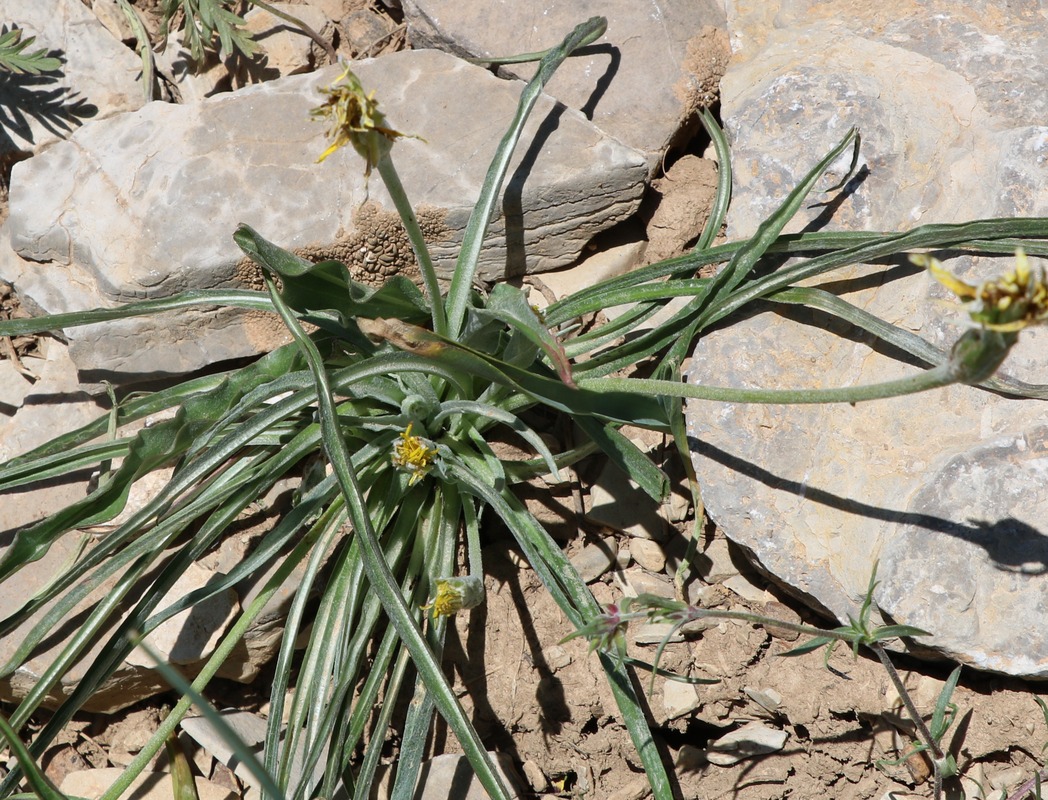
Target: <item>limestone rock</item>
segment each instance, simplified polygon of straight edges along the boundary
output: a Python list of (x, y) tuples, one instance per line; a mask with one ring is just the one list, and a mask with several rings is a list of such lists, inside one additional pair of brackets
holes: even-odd
[[(317, 259), (342, 256), (357, 277), (373, 282), (412, 263), (390, 199), (377, 177), (370, 182), (368, 207), (361, 159), (348, 147), (318, 165), (314, 160), (326, 148), (325, 128), (308, 117), (321, 98), (316, 89), (333, 83), (342, 70), (337, 65), (309, 75), (294, 76), (183, 107), (154, 102), (137, 112), (90, 125), (36, 157), (17, 165), (11, 180), (10, 248), (0, 246), (0, 275), (14, 284), (25, 301), (45, 312), (72, 311), (167, 295), (193, 288), (259, 285), (257, 276), (230, 238), (238, 222), (246, 222), (268, 238)], [(404, 52), (354, 65), (367, 91), (375, 90), (393, 126), (426, 139), (400, 139), (394, 155), (405, 187), (427, 231), (438, 268), (449, 271), (495, 147), (514, 113), (520, 88), (451, 56), (431, 52)], [(645, 171), (643, 155), (609, 138), (579, 114), (543, 97), (538, 103), (508, 176), (503, 199), (482, 253), (481, 279), (545, 270), (574, 261), (594, 234), (630, 215), (639, 202)], [(127, 381), (196, 369), (204, 365), (269, 349), (289, 339), (275, 315), (188, 309), (174, 314), (68, 330), (72, 354), (84, 378)]]
[[(696, 124), (695, 112), (716, 101), (717, 87), (728, 55), (724, 19), (719, 3), (698, 3), (687, 0), (670, 0), (653, 6), (626, 0), (611, 3), (585, 0), (564, 4), (498, 4), (478, 5), (445, 0), (406, 0), (403, 5), (413, 47), (436, 47), (475, 58), (505, 56), (545, 50), (558, 44), (573, 27), (597, 14), (608, 18), (608, 32), (584, 52), (567, 60), (548, 85), (548, 92), (571, 108), (579, 109), (600, 128), (645, 153), (651, 172), (656, 171), (668, 145), (681, 137), (681, 129)], [(504, 66), (506, 73), (527, 78), (534, 74), (535, 63)]]
[[(102, 796), (124, 772), (122, 768), (111, 767), (109, 768), (78, 770), (69, 774), (61, 785), (61, 790), (65, 796), (85, 798), (92, 800)], [(144, 772), (136, 778), (122, 796), (132, 800), (167, 800), (173, 796), (175, 792), (170, 773), (154, 772)], [(194, 781), (199, 800), (232, 800), (237, 795), (230, 789), (196, 776)]]
[(589, 583), (601, 577), (615, 562), (618, 551), (618, 545), (614, 537), (606, 537), (602, 540), (587, 544), (579, 553), (572, 557), (571, 562), (583, 581)]
[[(694, 456), (709, 516), (781, 584), (841, 620), (857, 612), (875, 563), (879, 558), (877, 605), (893, 620), (930, 631), (919, 643), (966, 664), (1020, 676), (1048, 677), (1048, 632), (1030, 623), (1048, 598), (1048, 552), (1044, 519), (1048, 518), (1048, 406), (1039, 401), (1008, 398), (970, 387), (952, 387), (923, 395), (859, 404), (785, 407), (693, 402), (688, 409)], [(864, 169), (843, 194), (813, 197), (791, 227), (895, 230), (923, 223), (1048, 213), (1048, 129), (1034, 123), (1048, 104), (1044, 62), (1036, 56), (1048, 39), (1039, 23), (1020, 9), (1002, 10), (997, 4), (807, 2), (739, 3), (728, 3), (734, 55), (722, 85), (722, 109), (736, 165), (728, 238), (746, 237), (853, 124), (861, 130)], [(696, 349), (690, 380), (710, 385), (785, 388), (861, 385), (901, 377), (922, 368), (891, 357), (864, 335), (840, 336), (841, 327), (808, 310), (783, 313), (767, 307), (705, 336)], [(894, 267), (860, 265), (820, 279), (833, 292), (946, 350), (964, 328), (962, 312), (927, 275), (905, 264)], [(1044, 352), (1048, 331), (1026, 330), (1001, 371), (1030, 383), (1048, 383)], [(1011, 259), (962, 258), (947, 265), (971, 283), (1011, 268)]]
[[(274, 71), (279, 77), (309, 71), (325, 55), (323, 49), (300, 29), (260, 7), (252, 7), (245, 16), (245, 26), (253, 35), (265, 56), (265, 71)], [(323, 11), (308, 5), (274, 3), (273, 8), (295, 16), (317, 33), (330, 41), (334, 33), (334, 25)]]
[(710, 763), (720, 766), (729, 766), (744, 759), (772, 753), (782, 749), (788, 737), (787, 732), (767, 726), (759, 722), (751, 722), (721, 737), (709, 746), (706, 756)]
[(43, 4), (37, 0), (5, 0), (2, 21), (6, 30), (13, 25), (23, 30), (22, 38), (37, 37), (28, 51), (44, 48), (64, 61), (60, 71), (38, 75), (20, 75), (6, 72), (0, 87), (0, 108), (5, 109), (0, 134), (0, 155), (9, 156), (14, 151), (37, 152), (45, 145), (66, 137), (86, 122), (142, 107), (145, 100), (140, 77), (141, 63), (134, 53), (113, 36), (80, 0), (52, 0)]

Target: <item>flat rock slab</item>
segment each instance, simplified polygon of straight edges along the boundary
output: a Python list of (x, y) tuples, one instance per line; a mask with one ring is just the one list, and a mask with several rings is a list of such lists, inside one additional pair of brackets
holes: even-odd
[[(464, 3), (453, 0), (404, 0), (403, 7), (413, 47), (434, 47), (473, 58), (498, 57), (546, 50), (558, 44), (575, 26), (598, 14), (608, 19), (607, 34), (562, 64), (546, 90), (570, 108), (578, 109), (602, 129), (645, 153), (651, 172), (659, 168), (669, 142), (679, 140), (682, 127), (695, 127), (698, 109), (714, 104), (728, 55), (724, 14), (719, 3), (670, 0), (654, 4), (623, 0), (577, 0), (571, 3)], [(508, 74), (529, 78), (534, 74), (535, 62), (503, 66)]]
[(137, 109), (144, 104), (140, 60), (102, 25), (94, 13), (79, 0), (4, 0), (2, 24), (8, 29), (13, 25), (23, 30), (22, 38), (35, 37), (27, 52), (43, 49), (64, 62), (59, 71), (37, 75), (5, 73), (0, 86), (0, 108), (4, 109), (0, 132), (0, 154), (35, 151), (47, 144), (59, 140), (87, 122), (119, 112)]
[[(309, 75), (290, 77), (185, 107), (159, 103), (85, 127), (14, 169), (7, 232), (11, 246), (0, 246), (0, 276), (16, 285), (23, 300), (50, 314), (169, 295), (192, 288), (260, 286), (257, 276), (230, 238), (238, 223), (246, 222), (272, 241), (316, 259), (343, 259), (359, 279), (373, 283), (414, 263), (392, 204), (376, 174), (366, 190), (361, 159), (348, 147), (317, 165), (316, 158), (326, 148), (325, 127), (308, 116), (322, 99), (316, 89), (332, 84), (342, 71), (336, 65)], [(424, 138), (399, 140), (393, 156), (441, 269), (450, 271), (470, 212), (498, 142), (514, 114), (522, 83), (497, 79), (487, 71), (441, 52), (412, 50), (353, 65), (366, 90), (374, 90), (393, 127)], [(485, 243), (480, 277), (487, 280), (571, 264), (595, 234), (629, 216), (639, 204), (646, 173), (645, 156), (606, 135), (581, 115), (543, 96), (535, 108), (508, 176), (504, 197)], [(260, 352), (288, 340), (277, 318), (271, 314), (187, 310), (158, 317), (70, 329), (71, 354), (85, 380), (128, 381), (190, 371), (217, 361)]]
[[(1029, 621), (1041, 618), (1048, 599), (1048, 404), (957, 386), (925, 394), (856, 405), (779, 407), (697, 402), (688, 407), (693, 450), (707, 508), (716, 524), (780, 584), (841, 620), (857, 613), (875, 562), (879, 561), (876, 603), (885, 618), (930, 631), (920, 644), (967, 665), (1019, 676), (1048, 678), (1048, 630)], [(737, 167), (728, 236), (748, 237), (799, 180), (854, 125), (861, 129), (864, 169), (843, 194), (815, 195), (791, 226), (899, 230), (922, 223), (1048, 214), (1048, 128), (1029, 124), (1048, 103), (1042, 51), (1048, 42), (1039, 21), (990, 3), (888, 2), (873, 6), (843, 1), (816, 3), (728, 3), (735, 56), (723, 83), (722, 110)], [(689, 380), (708, 385), (777, 388), (867, 385), (913, 373), (922, 367), (898, 360), (866, 336), (811, 311), (766, 308), (701, 339)], [(945, 289), (902, 260), (893, 265), (857, 266), (820, 279), (825, 288), (946, 350), (964, 329), (966, 317)], [(1046, 330), (1025, 330), (1002, 371), (1029, 383), (1048, 383)], [(956, 258), (947, 265), (972, 284), (1012, 268), (1012, 259)]]

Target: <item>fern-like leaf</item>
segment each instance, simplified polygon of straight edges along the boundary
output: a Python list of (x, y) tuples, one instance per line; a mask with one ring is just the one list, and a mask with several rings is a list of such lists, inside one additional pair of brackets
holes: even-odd
[(184, 18), (182, 41), (189, 49), (193, 60), (202, 63), (205, 49), (213, 46), (214, 38), (218, 38), (221, 57), (225, 58), (233, 54), (234, 49), (238, 50), (246, 57), (251, 58), (258, 50), (258, 46), (253, 39), (251, 33), (244, 28), (245, 20), (230, 10), (228, 0), (162, 0), (160, 7), (163, 17), (162, 32), (165, 38), (172, 18), (181, 10)]
[(58, 58), (47, 56), (48, 50), (43, 48), (32, 52), (24, 52), (36, 39), (32, 36), (21, 39), (22, 29), (14, 28), (0, 34), (0, 68), (19, 74), (27, 73), (36, 74), (55, 71), (61, 68), (61, 62)]

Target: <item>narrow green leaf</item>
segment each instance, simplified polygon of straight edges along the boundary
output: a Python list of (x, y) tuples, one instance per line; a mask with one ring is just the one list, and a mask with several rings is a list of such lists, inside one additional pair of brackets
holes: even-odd
[(9, 749), (16, 759), (30, 787), (40, 800), (73, 800), (60, 792), (37, 765), (35, 760), (4, 716), (0, 714), (0, 733), (7, 742)]
[(552, 48), (542, 60), (535, 74), (522, 92), (515, 117), (497, 148), (465, 230), (451, 285), (446, 300), (448, 328), (448, 337), (456, 340), (461, 332), (478, 263), (483, 240), (513, 153), (522, 133), (524, 125), (545, 85), (560, 65), (573, 51), (594, 41), (606, 32), (607, 20), (602, 17), (594, 17), (575, 28), (558, 47)]
[(657, 502), (661, 502), (668, 496), (670, 488), (668, 476), (659, 468), (635, 445), (612, 424), (604, 424), (594, 419), (583, 416), (575, 416), (575, 422), (626, 476), (637, 483), (644, 492)]
[(715, 148), (718, 167), (718, 184), (709, 216), (694, 250), (700, 252), (709, 248), (723, 226), (731, 196), (732, 178), (731, 156), (726, 136), (708, 108), (702, 108), (700, 119)]
[(444, 676), (440, 666), (433, 656), (385, 561), (355, 475), (350, 457), (340, 431), (327, 375), (319, 353), (298, 322), (280, 300), (274, 287), (270, 283), (270, 293), (284, 321), (306, 356), (316, 381), (321, 423), (324, 433), (325, 449), (341, 486), (355, 531), (360, 540), (369, 581), (425, 680), (442, 715), (456, 735), (485, 790), (497, 800), (506, 800), (509, 795), (469, 720)]
[(173, 800), (199, 800), (192, 769), (184, 751), (176, 736), (172, 734), (165, 742), (165, 747), (170, 765), (170, 771), (173, 789)]
[(534, 309), (529, 305), (523, 292), (518, 288), (505, 283), (498, 283), (493, 287), (485, 307), (476, 309), (474, 313), (480, 318), (497, 319), (517, 331), (542, 350), (546, 354), (563, 383), (570, 387), (575, 387), (571, 372), (571, 364), (561, 344), (543, 323)]

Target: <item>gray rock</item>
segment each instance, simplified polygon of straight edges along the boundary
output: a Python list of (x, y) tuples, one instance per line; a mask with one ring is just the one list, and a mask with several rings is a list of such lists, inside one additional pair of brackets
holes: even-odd
[(768, 754), (782, 749), (788, 737), (787, 732), (767, 726), (759, 722), (750, 722), (742, 727), (723, 736), (710, 745), (706, 753), (706, 758), (710, 763), (720, 766), (729, 766), (747, 758)]
[[(258, 279), (230, 238), (238, 222), (246, 222), (268, 238), (316, 258), (343, 258), (358, 278), (373, 283), (414, 263), (387, 194), (377, 176), (370, 183), (371, 206), (360, 207), (366, 196), (361, 159), (348, 147), (319, 165), (314, 162), (327, 145), (324, 126), (309, 119), (309, 111), (322, 100), (316, 90), (333, 82), (341, 72), (337, 65), (310, 75), (291, 77), (188, 106), (153, 103), (137, 112), (92, 125), (14, 169), (8, 230), (12, 248), (0, 248), (0, 275), (15, 284), (23, 298), (43, 312), (71, 311), (172, 294), (190, 288), (258, 285)], [(430, 237), (434, 258), (446, 273), (453, 265), (464, 228), (495, 147), (514, 113), (520, 87), (446, 54), (431, 51), (400, 53), (354, 65), (367, 91), (375, 90), (393, 126), (426, 139), (400, 139), (394, 156), (408, 193)], [(481, 279), (545, 270), (574, 261), (594, 234), (633, 213), (643, 192), (644, 156), (614, 141), (577, 113), (543, 97), (538, 103), (508, 176), (505, 197), (482, 254)], [(171, 315), (69, 330), (71, 352), (84, 378), (124, 380), (190, 371), (211, 363), (268, 349), (288, 340), (277, 318), (264, 314), (187, 310)]]
[[(434, 47), (471, 57), (498, 57), (545, 50), (558, 44), (573, 27), (597, 14), (608, 18), (608, 32), (584, 53), (568, 59), (551, 81), (547, 90), (565, 105), (582, 111), (599, 127), (646, 154), (649, 167), (655, 172), (670, 142), (681, 138), (681, 126), (696, 124), (695, 111), (714, 102), (727, 57), (724, 16), (719, 4), (671, 0), (654, 5), (622, 0), (612, 3), (585, 0), (564, 4), (471, 4), (447, 0), (405, 0), (403, 6), (412, 44), (416, 47)], [(535, 72), (535, 62), (504, 67), (507, 74), (528, 78)]]
[(658, 513), (659, 504), (643, 492), (636, 483), (627, 476), (616, 466), (608, 462), (589, 490), (587, 514), (591, 520), (608, 526), (632, 537), (663, 541), (667, 538), (666, 523)]
[(87, 122), (141, 107), (145, 101), (141, 80), (141, 63), (135, 54), (114, 37), (80, 0), (53, 0), (43, 3), (38, 0), (5, 0), (2, 23), (8, 28), (13, 25), (23, 30), (22, 38), (37, 37), (28, 51), (44, 49), (63, 60), (61, 71), (34, 76), (6, 73), (0, 89), (0, 106), (5, 110), (0, 128), (0, 156), (14, 151), (37, 152), (45, 145), (64, 138)]
[(592, 542), (586, 545), (581, 551), (571, 558), (571, 562), (583, 580), (588, 583), (600, 578), (615, 562), (618, 550), (618, 545), (614, 537), (607, 537), (599, 542)]
[[(952, 387), (923, 395), (852, 405), (783, 407), (697, 402), (688, 407), (695, 459), (709, 515), (779, 583), (842, 621), (859, 610), (875, 561), (879, 560), (877, 604), (892, 620), (929, 630), (919, 642), (968, 665), (1021, 676), (1048, 677), (1048, 633), (1028, 621), (1040, 614), (1048, 594), (1048, 549), (1045, 544), (1048, 407), (1039, 401), (1009, 399), (970, 387)], [(830, 216), (818, 201), (834, 201), (829, 228), (893, 230), (924, 223), (1048, 213), (1048, 163), (1043, 156), (1048, 129), (1031, 123), (1048, 104), (1042, 51), (1047, 35), (1020, 12), (985, 3), (955, 4), (937, 0), (931, 3), (891, 2), (859, 8), (849, 2), (728, 4), (735, 54), (723, 84), (722, 108), (737, 165), (728, 236), (745, 237), (853, 124), (861, 129), (866, 173), (844, 196), (815, 196), (790, 229)], [(810, 312), (784, 314), (765, 309), (701, 339), (689, 380), (712, 385), (778, 388), (860, 385), (912, 374), (917, 368), (870, 348), (869, 338), (847, 338), (827, 331), (826, 321)], [(946, 350), (964, 328), (964, 317), (943, 288), (916, 269), (857, 266), (826, 277), (828, 289)], [(1002, 371), (1031, 383), (1048, 383), (1044, 330), (1025, 331)], [(1011, 259), (963, 259), (947, 264), (971, 283), (1011, 268)]]
[(629, 551), (640, 566), (652, 573), (660, 573), (666, 568), (666, 557), (661, 545), (652, 540), (635, 538), (629, 542)]

